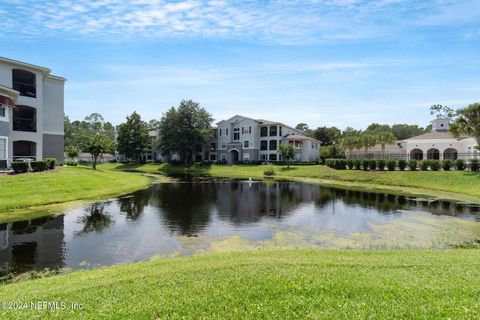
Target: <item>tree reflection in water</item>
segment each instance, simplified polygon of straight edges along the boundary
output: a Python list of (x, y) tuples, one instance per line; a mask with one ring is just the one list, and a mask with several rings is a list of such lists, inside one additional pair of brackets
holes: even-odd
[(105, 203), (98, 203), (88, 206), (85, 210), (85, 214), (79, 217), (77, 222), (83, 224), (83, 229), (76, 234), (78, 235), (86, 234), (93, 232), (100, 233), (110, 226), (114, 222), (110, 215), (106, 212), (104, 212)]

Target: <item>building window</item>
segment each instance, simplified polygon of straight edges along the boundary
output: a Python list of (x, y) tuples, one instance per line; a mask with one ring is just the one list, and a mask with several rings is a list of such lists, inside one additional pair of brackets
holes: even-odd
[(7, 158), (7, 138), (5, 137), (0, 137), (0, 160), (6, 160)]
[(279, 136), (282, 136), (282, 126), (279, 126)]
[(222, 136), (222, 129), (220, 129), (218, 130), (219, 136)]
[(0, 117), (1, 117), (5, 118), (6, 116), (6, 109), (4, 107), (0, 107)]
[(216, 143), (211, 143), (210, 146), (210, 151), (216, 151)]
[(266, 140), (261, 140), (260, 143), (260, 150), (268, 150), (268, 141)]
[(249, 146), (249, 142), (250, 141), (246, 140), (244, 142), (244, 148), (248, 148)]
[(263, 137), (269, 136), (268, 135), (268, 127), (261, 127), (260, 132), (260, 136)]
[(277, 126), (270, 126), (269, 132), (269, 136), (277, 136)]
[(269, 154), (269, 160), (272, 161), (276, 161), (277, 159), (277, 154)]
[(226, 161), (226, 157), (227, 159), (226, 155), (227, 154), (221, 154), (221, 161)]
[(238, 141), (240, 138), (240, 131), (239, 133), (240, 129), (239, 128), (235, 128), (233, 129), (234, 133), (233, 140), (236, 141)]
[(269, 143), (269, 150), (277, 150), (277, 141), (275, 140), (270, 140)]
[(267, 155), (266, 154), (262, 154), (261, 156), (261, 160), (264, 161), (268, 160), (267, 159)]
[(25, 106), (17, 106), (13, 112), (13, 131), (17, 131), (36, 132), (36, 109), (31, 107)]
[(249, 126), (249, 128), (248, 133), (251, 134), (251, 126)]
[(243, 156), (243, 161), (248, 161), (246, 162), (250, 161), (250, 154), (248, 153), (244, 153)]
[(36, 75), (33, 73), (25, 70), (17, 69), (12, 69), (12, 88), (20, 93), (21, 96), (36, 98)]
[(226, 130), (226, 134), (224, 135), (228, 136), (228, 127)]
[(210, 161), (216, 161), (216, 155), (214, 154), (210, 154)]

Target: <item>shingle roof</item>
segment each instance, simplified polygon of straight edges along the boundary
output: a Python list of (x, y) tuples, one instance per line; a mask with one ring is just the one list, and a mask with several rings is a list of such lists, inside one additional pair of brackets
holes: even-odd
[(438, 139), (450, 139), (461, 140), (469, 137), (465, 136), (461, 136), (457, 138), (453, 136), (454, 135), (450, 132), (443, 132), (433, 131), (424, 134), (406, 139), (404, 140), (419, 140)]

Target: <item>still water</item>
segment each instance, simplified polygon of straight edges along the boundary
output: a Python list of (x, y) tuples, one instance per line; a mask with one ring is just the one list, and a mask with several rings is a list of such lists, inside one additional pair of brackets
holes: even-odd
[(338, 189), (309, 184), (282, 182), (205, 181), (201, 182), (180, 182), (159, 184), (124, 197), (79, 208), (54, 217), (0, 224), (0, 273), (22, 272), (47, 268), (91, 268), (143, 260), (156, 256), (187, 255), (211, 251), (225, 251), (255, 248), (286, 247), (343, 248), (357, 249), (366, 248), (446, 248), (453, 244), (468, 241), (480, 235), (480, 208), (473, 206), (460, 205), (450, 202), (432, 201), (385, 194)]

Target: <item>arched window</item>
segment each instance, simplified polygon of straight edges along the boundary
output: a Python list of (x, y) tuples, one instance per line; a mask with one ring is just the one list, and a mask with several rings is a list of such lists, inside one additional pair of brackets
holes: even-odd
[(423, 158), (423, 151), (419, 149), (412, 149), (410, 153), (410, 159), (415, 160), (422, 160)]
[(432, 160), (439, 160), (440, 158), (440, 154), (439, 150), (435, 148), (432, 148), (427, 151), (427, 159)]
[(36, 109), (31, 107), (25, 106), (17, 106), (13, 112), (13, 131), (17, 131), (36, 132)]
[(452, 160), (456, 160), (458, 157), (458, 153), (456, 149), (452, 148), (449, 148), (444, 151), (444, 159)]
[(25, 70), (19, 69), (12, 69), (12, 88), (20, 93), (21, 96), (25, 96), (29, 97), (36, 98), (36, 75), (33, 73)]
[(36, 143), (30, 141), (26, 141), (20, 140), (22, 141), (14, 141), (13, 144), (13, 160), (30, 159), (36, 160)]

